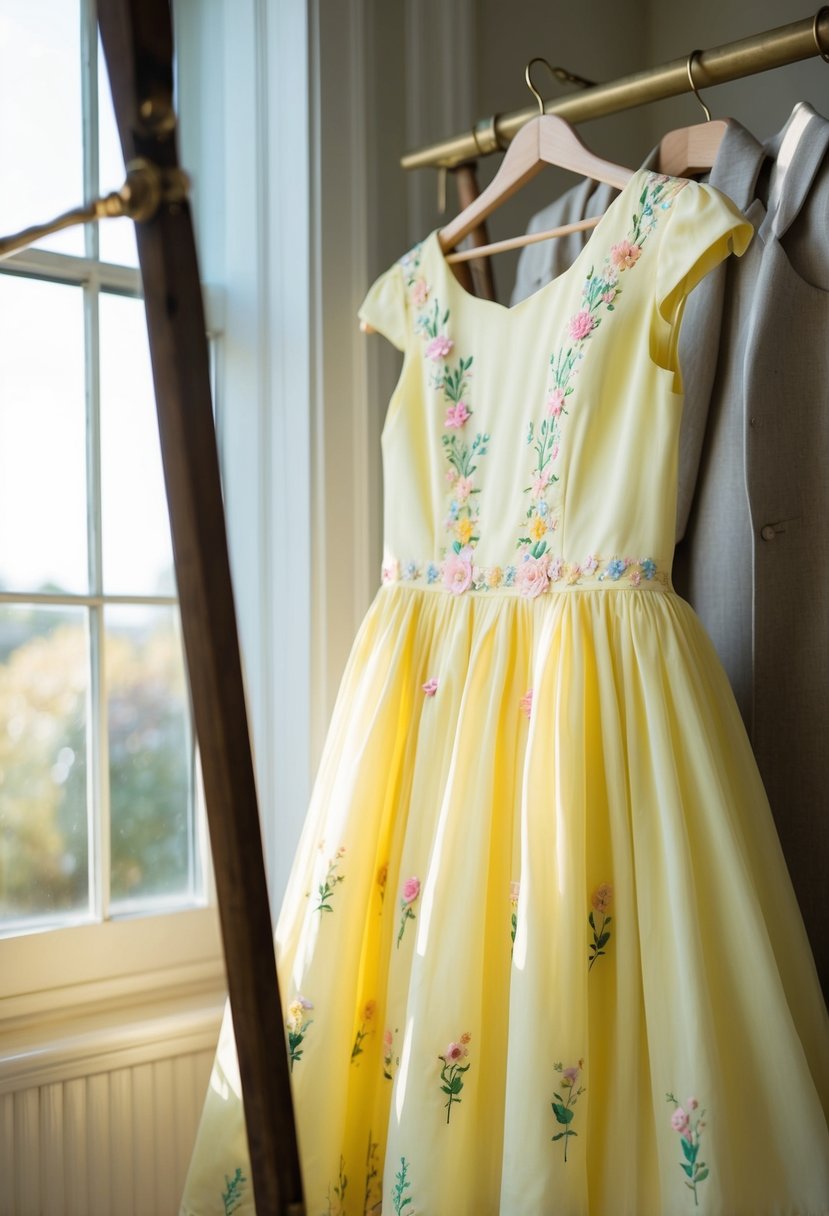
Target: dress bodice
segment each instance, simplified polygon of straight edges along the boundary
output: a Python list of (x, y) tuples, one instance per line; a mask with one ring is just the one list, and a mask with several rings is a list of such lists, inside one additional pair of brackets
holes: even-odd
[(742, 254), (754, 231), (730, 202), (711, 187), (642, 170), (636, 173), (604, 215), (573, 265), (563, 274), (512, 308), (471, 296), (455, 279), (434, 232), (376, 281), (359, 314), (404, 351), (404, 362), (382, 433), (385, 486), (383, 583), (400, 582), (459, 594), (481, 592), (537, 597), (550, 591), (591, 587), (669, 587), (675, 518), (677, 449), (682, 399), (675, 348), (684, 300), (696, 282), (732, 249)]

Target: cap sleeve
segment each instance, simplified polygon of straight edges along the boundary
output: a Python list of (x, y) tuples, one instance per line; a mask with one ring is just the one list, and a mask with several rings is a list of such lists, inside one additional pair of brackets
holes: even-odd
[(754, 228), (728, 197), (706, 184), (689, 182), (675, 197), (661, 237), (656, 275), (654, 330), (652, 337), (652, 355), (659, 365), (674, 371), (678, 382), (679, 372), (676, 356), (678, 332), (685, 300), (696, 285), (732, 252), (741, 257), (753, 237)]
[(407, 335), (407, 301), (401, 266), (396, 262), (373, 283), (358, 311), (358, 317), (384, 336), (400, 350), (405, 350)]

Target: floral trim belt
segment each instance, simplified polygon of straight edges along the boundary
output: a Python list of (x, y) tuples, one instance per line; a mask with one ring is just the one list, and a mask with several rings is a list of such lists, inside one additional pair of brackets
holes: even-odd
[(457, 553), (452, 553), (440, 562), (390, 559), (382, 565), (382, 584), (406, 582), (460, 595), (468, 591), (508, 590), (526, 598), (534, 598), (549, 592), (583, 589), (608, 588), (670, 589), (671, 585), (666, 563), (647, 557), (610, 556), (605, 558), (591, 553), (582, 562), (570, 562), (546, 553), (537, 559), (527, 554), (515, 565), (485, 567), (472, 563), (472, 549), (466, 548)]

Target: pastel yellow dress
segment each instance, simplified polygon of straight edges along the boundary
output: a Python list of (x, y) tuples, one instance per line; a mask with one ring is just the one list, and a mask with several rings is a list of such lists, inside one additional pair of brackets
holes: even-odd
[[(406, 354), (382, 434), (386, 487), (383, 580), (358, 632), (341, 685), (275, 939), (285, 1023), (273, 1036), (290, 1054), (308, 1216), (820, 1216), (829, 1213), (829, 1032), (811, 955), (758, 773), (729, 685), (697, 617), (671, 586), (681, 388), (675, 353), (683, 299), (699, 279), (732, 250), (744, 252), (752, 227), (714, 188), (639, 171), (612, 205), (569, 271), (512, 309), (472, 297), (456, 281), (432, 233), (371, 288), (360, 315)], [(181, 1211), (188, 1216), (254, 1212), (232, 1031), (226, 1018)]]

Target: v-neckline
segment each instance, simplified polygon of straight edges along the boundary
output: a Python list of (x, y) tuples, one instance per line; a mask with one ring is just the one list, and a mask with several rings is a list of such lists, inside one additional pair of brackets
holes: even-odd
[(471, 294), (458, 280), (440, 245), (439, 229), (434, 229), (427, 238), (432, 254), (451, 290), (472, 305), (502, 313), (509, 316), (524, 310), (535, 301), (555, 293), (557, 285), (567, 282), (582, 261), (587, 260), (594, 245), (599, 243), (598, 238), (609, 222), (611, 215), (629, 195), (634, 184), (647, 174), (652, 175), (654, 170), (641, 168), (634, 171), (628, 181), (602, 214), (586, 242), (569, 267), (530, 295), (511, 306)]

